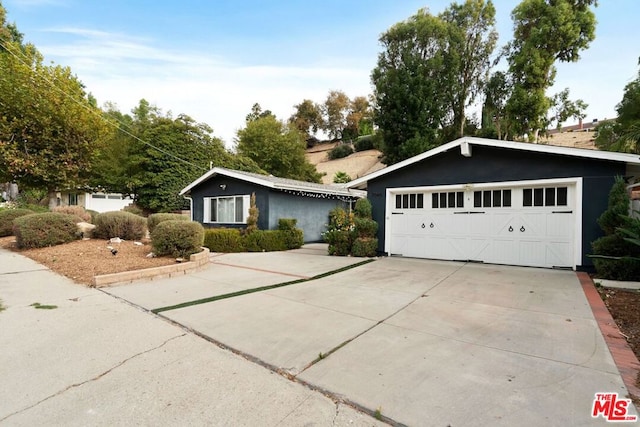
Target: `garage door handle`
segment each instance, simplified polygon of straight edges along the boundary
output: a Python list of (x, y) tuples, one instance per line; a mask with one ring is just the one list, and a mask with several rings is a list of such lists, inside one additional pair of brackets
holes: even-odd
[(401, 212), (392, 212), (392, 215), (402, 215), (405, 213)]
[(570, 214), (574, 212), (571, 210), (567, 211), (552, 211), (553, 214)]
[(485, 214), (485, 212), (483, 211), (470, 211), (469, 214)]

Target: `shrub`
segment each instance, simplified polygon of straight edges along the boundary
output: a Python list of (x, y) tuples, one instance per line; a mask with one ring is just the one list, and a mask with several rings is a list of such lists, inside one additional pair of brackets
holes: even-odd
[(151, 234), (152, 245), (154, 253), (159, 256), (168, 255), (175, 257), (187, 257), (192, 254), (199, 252), (204, 242), (204, 229), (200, 223), (192, 221), (185, 221), (181, 220), (167, 220), (157, 224)]
[(14, 220), (14, 233), (16, 237), (18, 247), (23, 248), (34, 248), (52, 246), (70, 242), (77, 239), (78, 235), (75, 217), (67, 214), (56, 212), (47, 212), (23, 216), (19, 217)]
[(373, 237), (360, 237), (355, 239), (352, 246), (352, 255), (356, 257), (372, 257), (376, 256), (378, 244), (378, 239)]
[(93, 232), (94, 237), (107, 239), (117, 237), (127, 240), (133, 240), (140, 239), (146, 234), (146, 218), (124, 211), (113, 211), (99, 214), (95, 220), (96, 227)]
[(326, 232), (324, 236), (329, 245), (328, 249), (329, 255), (344, 256), (348, 256), (351, 252), (352, 240), (352, 232), (347, 230), (331, 230)]
[(621, 229), (626, 229), (628, 233), (636, 233), (640, 231), (640, 222), (634, 220), (628, 216), (630, 203), (624, 182), (619, 176), (609, 192), (608, 208), (598, 219), (598, 223), (606, 235), (592, 242), (592, 247), (594, 254), (609, 257), (616, 257), (620, 259), (593, 258), (594, 266), (599, 277), (615, 280), (635, 280), (640, 279), (640, 260), (632, 258), (640, 256), (640, 247), (625, 240), (624, 233)]
[(98, 214), (99, 216), (99, 212), (95, 211), (96, 210), (91, 210), (87, 209), (86, 212), (88, 212), (90, 214), (91, 218), (91, 223), (94, 224), (95, 224), (95, 221)]
[(355, 143), (355, 151), (358, 152), (373, 149), (374, 147), (374, 136), (372, 135), (366, 135), (358, 138)]
[(221, 252), (225, 253), (234, 252), (241, 252), (245, 251), (244, 243), (239, 229), (233, 229), (218, 228), (205, 230), (204, 246), (208, 248), (213, 252)]
[(295, 230), (296, 228), (297, 223), (297, 219), (295, 218), (279, 218), (278, 223), (278, 230), (287, 231)]
[(9, 209), (0, 211), (0, 237), (9, 236), (13, 234), (13, 222), (16, 218), (34, 213), (33, 211), (26, 209), (19, 208), (17, 209)]
[(286, 249), (297, 249), (301, 247), (304, 243), (304, 235), (303, 230), (299, 229), (300, 228), (296, 228), (292, 230), (278, 230), (281, 235), (285, 245)]
[(354, 209), (354, 213), (356, 217), (363, 218), (372, 218), (372, 207), (370, 201), (366, 198), (362, 198), (357, 200)]
[(123, 211), (131, 213), (140, 216), (144, 216), (145, 213), (143, 209), (134, 203), (131, 204), (126, 206), (121, 210)]
[(184, 215), (179, 214), (167, 213), (158, 213), (150, 215), (147, 219), (147, 226), (150, 233), (152, 233), (157, 225), (162, 222), (171, 220), (180, 221), (190, 221), (189, 218)]
[(378, 230), (378, 226), (377, 222), (369, 218), (364, 218), (356, 217), (354, 220), (355, 228), (355, 232), (358, 237), (363, 238), (370, 238), (375, 237)]
[(60, 206), (54, 207), (52, 211), (66, 214), (74, 216), (81, 220), (80, 222), (91, 222), (91, 214), (86, 211), (82, 206), (74, 205), (68, 206)]
[(256, 205), (256, 198), (255, 193), (252, 193), (250, 200), (249, 214), (247, 220), (246, 234), (249, 234), (259, 229), (257, 225), (259, 216), (259, 210)]
[(352, 180), (351, 178), (346, 172), (342, 171), (337, 171), (339, 172), (336, 172), (333, 178), (333, 183), (339, 184), (343, 183), (347, 183), (351, 181)]
[(353, 149), (350, 144), (339, 144), (331, 150), (328, 154), (328, 159), (333, 160), (346, 157), (353, 153)]
[(288, 249), (283, 238), (285, 232), (278, 230), (257, 230), (252, 233), (244, 236), (243, 239), (246, 250), (250, 252), (275, 251), (280, 251)]

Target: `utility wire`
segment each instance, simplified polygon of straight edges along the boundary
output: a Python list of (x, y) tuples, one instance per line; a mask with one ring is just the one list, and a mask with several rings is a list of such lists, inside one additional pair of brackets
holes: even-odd
[[(40, 75), (51, 87), (60, 93), (65, 97), (71, 100), (87, 111), (92, 114), (97, 114), (99, 118), (111, 126), (140, 142), (170, 157), (189, 165), (206, 171), (208, 168), (200, 166), (179, 157), (140, 138), (128, 130), (129, 128), (126, 123), (113, 119), (109, 120), (102, 114), (102, 110), (98, 109), (99, 113), (94, 109), (87, 106), (84, 102), (80, 102), (77, 98), (63, 91), (44, 75)], [(0, 47), (4, 48), (9, 53), (21, 63), (28, 67), (32, 66), (10, 49), (8, 45), (0, 41)]]

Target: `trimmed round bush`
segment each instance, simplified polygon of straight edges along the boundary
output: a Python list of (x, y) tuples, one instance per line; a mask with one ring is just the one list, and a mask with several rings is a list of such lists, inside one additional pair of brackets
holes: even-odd
[(372, 218), (372, 207), (370, 201), (366, 198), (362, 198), (357, 200), (354, 209), (354, 213), (356, 217), (363, 218)]
[(57, 212), (75, 216), (82, 221), (79, 222), (91, 222), (92, 217), (90, 213), (85, 210), (82, 206), (73, 205), (69, 206), (57, 206), (52, 209), (53, 212)]
[(325, 240), (329, 243), (328, 250), (329, 255), (346, 256), (350, 254), (352, 242), (352, 232), (347, 230), (331, 230), (324, 233)]
[(378, 230), (378, 226), (377, 222), (373, 220), (368, 218), (363, 218), (357, 217), (354, 219), (356, 234), (357, 232), (358, 237), (367, 238), (375, 237)]
[(200, 223), (192, 221), (174, 220), (169, 220), (158, 223), (151, 234), (152, 246), (155, 254), (159, 256), (168, 255), (175, 257), (187, 257), (192, 254), (199, 252), (204, 242), (204, 228)]
[(297, 220), (296, 218), (279, 218), (278, 223), (278, 230), (285, 231), (287, 231), (296, 230)]
[(147, 222), (146, 218), (128, 212), (120, 211), (112, 211), (98, 214), (95, 219), (95, 223), (96, 227), (93, 232), (93, 236), (99, 238), (108, 239), (118, 237), (127, 240), (135, 240), (140, 239), (145, 235), (146, 231)]
[(366, 135), (358, 138), (355, 143), (355, 151), (358, 152), (373, 149), (374, 147), (374, 136), (372, 135)]
[(35, 213), (31, 210), (27, 209), (19, 209), (9, 209), (0, 211), (0, 237), (4, 237), (9, 236), (13, 234), (13, 222), (16, 218)]
[(331, 150), (328, 154), (328, 159), (333, 160), (346, 157), (354, 153), (352, 146), (348, 144), (339, 144)]
[(13, 230), (16, 237), (18, 248), (35, 248), (52, 246), (70, 242), (78, 238), (76, 219), (74, 216), (57, 212), (42, 213), (27, 215), (16, 218), (13, 222), (14, 226)]
[(162, 222), (171, 220), (184, 221), (191, 221), (188, 217), (184, 215), (171, 213), (156, 213), (151, 215), (147, 219), (147, 226), (150, 233), (152, 233), (157, 225)]
[(257, 230), (248, 235), (243, 236), (244, 245), (246, 250), (249, 252), (259, 252), (282, 251), (287, 249), (283, 236), (283, 232), (279, 230)]
[(352, 251), (352, 255), (355, 257), (372, 257), (376, 256), (378, 244), (378, 239), (369, 237), (359, 237), (353, 242)]

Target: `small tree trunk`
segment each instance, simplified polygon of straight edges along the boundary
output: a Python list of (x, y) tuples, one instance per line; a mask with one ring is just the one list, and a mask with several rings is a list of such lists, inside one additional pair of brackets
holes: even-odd
[(49, 210), (54, 210), (52, 209), (59, 205), (58, 204), (57, 192), (54, 190), (49, 190), (48, 193), (48, 200), (49, 198), (48, 204)]

